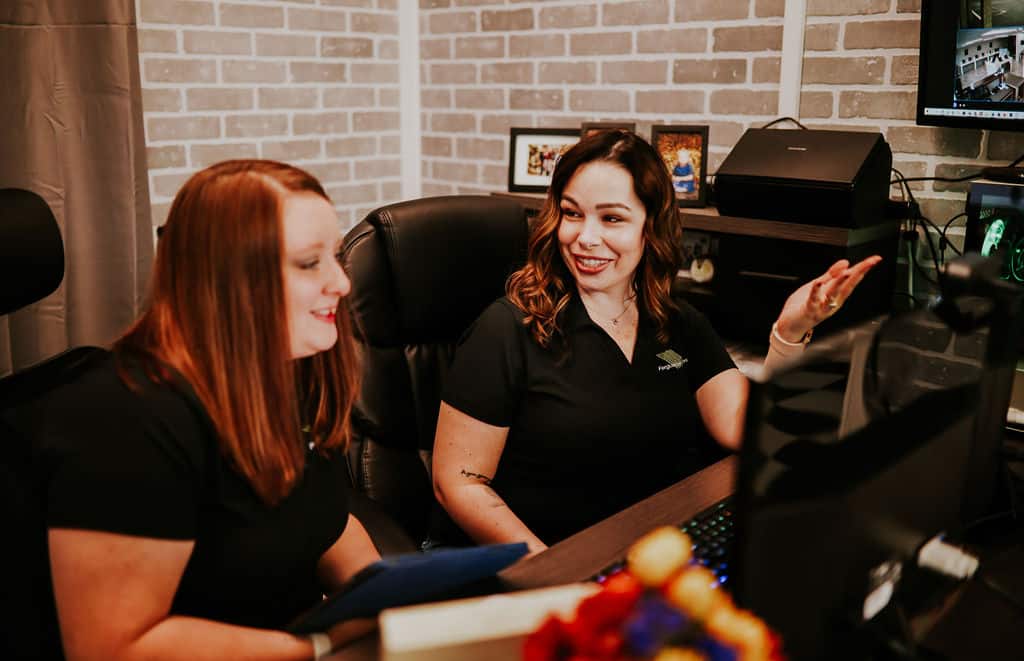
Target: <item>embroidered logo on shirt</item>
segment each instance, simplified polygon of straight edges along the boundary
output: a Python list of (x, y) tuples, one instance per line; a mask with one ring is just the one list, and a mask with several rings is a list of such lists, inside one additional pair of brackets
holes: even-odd
[(681, 356), (673, 350), (669, 349), (656, 355), (659, 358), (667, 364), (658, 366), (658, 371), (664, 371), (672, 369), (679, 369), (688, 362), (688, 359)]

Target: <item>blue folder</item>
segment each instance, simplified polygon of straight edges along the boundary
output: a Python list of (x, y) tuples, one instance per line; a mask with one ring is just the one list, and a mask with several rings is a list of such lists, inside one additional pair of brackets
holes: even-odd
[(298, 634), (321, 632), (343, 620), (375, 616), (383, 609), (425, 602), (438, 595), (444, 595), (476, 581), (492, 577), (528, 553), (525, 542), (463, 548), (444, 549), (389, 557), (371, 564), (359, 572), (340, 590), (294, 620), (286, 630)]

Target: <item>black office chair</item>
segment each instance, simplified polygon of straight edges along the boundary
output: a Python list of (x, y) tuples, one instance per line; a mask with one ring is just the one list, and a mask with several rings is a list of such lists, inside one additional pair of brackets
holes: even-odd
[[(4, 613), (3, 637), (0, 641), (0, 658), (27, 659), (61, 658), (62, 652), (52, 592), (38, 588), (50, 583), (44, 509), (45, 495), (41, 477), (36, 474), (35, 449), (31, 435), (34, 424), (33, 403), (49, 390), (71, 379), (104, 351), (95, 347), (79, 347), (0, 379), (0, 515), (3, 521), (4, 541), (0, 546), (0, 566), (4, 570), (3, 587), (0, 591), (0, 612)], [(64, 274), (64, 253), (60, 232), (53, 214), (43, 199), (34, 193), (18, 189), (2, 189), (0, 193), (0, 315), (8, 314), (47, 296), (59, 286)]]
[[(363, 386), (354, 416), (354, 439), (349, 456), (354, 486), (396, 520), (410, 540), (421, 543), (430, 535), (435, 541), (450, 542), (439, 530), (454, 531), (434, 499), (430, 477), (430, 463), (442, 387), (458, 339), (488, 304), (503, 295), (506, 277), (525, 262), (528, 229), (525, 211), (517, 201), (487, 196), (452, 196), (421, 199), (389, 205), (373, 211), (344, 237), (343, 264), (354, 286), (349, 300), (363, 353)], [(379, 538), (369, 523), (371, 537)]]

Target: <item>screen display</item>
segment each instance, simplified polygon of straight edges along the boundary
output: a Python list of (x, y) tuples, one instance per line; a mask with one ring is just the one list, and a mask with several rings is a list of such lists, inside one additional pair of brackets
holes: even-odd
[(967, 0), (960, 2), (926, 0), (922, 3), (917, 120), (917, 124), (1019, 131), (1024, 125), (1024, 0)]
[(966, 204), (967, 221), (965, 241), (965, 250), (980, 253), (984, 256), (999, 256), (1002, 267), (1001, 278), (1016, 283), (1024, 283), (1024, 185), (977, 181), (971, 183)]

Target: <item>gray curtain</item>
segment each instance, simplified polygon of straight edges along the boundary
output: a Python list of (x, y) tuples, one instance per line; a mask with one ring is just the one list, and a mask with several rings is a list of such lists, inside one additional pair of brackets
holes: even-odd
[(153, 256), (134, 0), (0, 0), (0, 151), (0, 188), (24, 188), (42, 195), (55, 214), (65, 243), (66, 265), (64, 281), (58, 291), (37, 304), (0, 318), (0, 376), (75, 346), (108, 344), (134, 318), (141, 303)]

